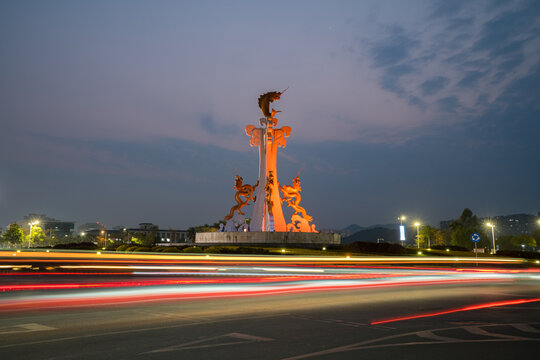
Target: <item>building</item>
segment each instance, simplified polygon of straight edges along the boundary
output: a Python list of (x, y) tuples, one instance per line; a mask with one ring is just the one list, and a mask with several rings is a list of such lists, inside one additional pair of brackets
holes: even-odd
[(74, 230), (75, 226), (75, 222), (71, 221), (63, 221), (48, 217), (44, 214), (40, 214), (30, 213), (28, 216), (24, 216), (23, 220), (18, 222), (22, 227), (28, 227), (30, 222), (39, 222), (35, 225), (38, 226), (42, 229), (46, 236), (53, 238), (67, 237), (73, 235)]
[(532, 234), (538, 225), (538, 220), (536, 216), (529, 214), (515, 214), (511, 215), (501, 216), (496, 216), (492, 218), (481, 219), (482, 222), (491, 222), (495, 225), (495, 229), (499, 235), (509, 235), (514, 236), (524, 234)]
[[(538, 227), (538, 216), (523, 213), (521, 214), (506, 215), (487, 218), (479, 218), (480, 223), (483, 224), (489, 222), (493, 223), (495, 226), (495, 230), (498, 236), (508, 235), (513, 236), (524, 234), (532, 234)], [(449, 230), (453, 220), (440, 221), (440, 229), (444, 231)]]
[(105, 238), (110, 241), (114, 242), (118, 241), (123, 242), (128, 242), (134, 237), (145, 237), (149, 235), (153, 235), (156, 243), (171, 244), (182, 244), (187, 242), (187, 230), (169, 229), (161, 229), (156, 225), (152, 223), (140, 223), (138, 228), (121, 228), (115, 229), (95, 228), (87, 230), (84, 234), (96, 238)]

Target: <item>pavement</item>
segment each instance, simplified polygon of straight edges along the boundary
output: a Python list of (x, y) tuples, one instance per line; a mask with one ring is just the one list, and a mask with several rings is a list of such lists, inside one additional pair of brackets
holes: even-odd
[[(540, 289), (537, 278), (533, 278), (475, 283), (415, 284), (405, 286), (354, 288), (345, 290), (294, 292), (187, 299), (171, 299), (111, 304), (100, 306), (27, 308), (23, 310), (0, 312), (0, 353), (2, 359), (260, 359), (433, 359), (437, 360), (467, 358), (506, 359), (516, 357), (535, 357), (540, 341), (540, 301), (519, 303), (519, 299), (540, 299)], [(22, 301), (32, 301), (32, 297), (22, 293), (9, 295)], [(405, 318), (417, 315), (422, 317), (373, 324), (378, 321)], [(463, 310), (475, 304), (493, 304), (482, 308)]]

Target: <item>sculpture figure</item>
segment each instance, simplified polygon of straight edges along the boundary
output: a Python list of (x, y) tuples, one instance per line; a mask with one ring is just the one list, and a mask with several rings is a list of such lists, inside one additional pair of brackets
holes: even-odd
[(273, 207), (272, 194), (274, 183), (274, 176), (272, 171), (269, 171), (269, 173), (267, 179), (265, 190), (266, 190), (266, 201), (269, 215), (272, 216), (273, 214)]
[(283, 194), (283, 198), (281, 202), (286, 201), (290, 207), (292, 207), (294, 211), (293, 215), (299, 213), (303, 215), (301, 216), (309, 222), (312, 221), (312, 217), (307, 214), (305, 209), (299, 205), (301, 198), (300, 191), (301, 193), (301, 184), (299, 176), (293, 179), (293, 186), (287, 186), (289, 185), (283, 186), (279, 185), (279, 188)]
[(235, 195), (235, 199), (237, 204), (233, 206), (230, 210), (229, 214), (223, 220), (227, 221), (233, 218), (235, 211), (242, 215), (246, 215), (240, 210), (245, 206), (248, 205), (249, 201), (251, 200), (255, 201), (255, 198), (253, 197), (253, 193), (255, 189), (259, 184), (258, 180), (254, 186), (247, 184), (243, 185), (243, 178), (236, 175), (235, 184), (234, 189), (237, 190)]
[(271, 113), (270, 110), (270, 103), (276, 100), (280, 100), (280, 97), (288, 88), (281, 92), (278, 92), (274, 91), (266, 93), (262, 95), (258, 98), (258, 104), (261, 110), (264, 117), (269, 119), (270, 118), (274, 118), (275, 114), (280, 111), (275, 111), (273, 108)]

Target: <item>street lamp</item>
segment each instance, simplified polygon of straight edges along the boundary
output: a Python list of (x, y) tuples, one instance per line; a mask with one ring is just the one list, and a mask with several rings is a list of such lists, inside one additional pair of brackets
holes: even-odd
[(100, 232), (103, 240), (103, 246), (106, 246), (106, 239), (105, 230), (101, 230)]
[(39, 221), (37, 220), (34, 221), (29, 223), (30, 229), (29, 237), (28, 242), (28, 247), (29, 249), (32, 237), (32, 232), (33, 226), (38, 225), (39, 223)]
[(495, 225), (489, 222), (485, 224), (487, 225), (485, 226), (491, 227), (492, 233), (492, 246), (493, 246), (492, 250), (492, 254), (496, 254), (496, 249), (495, 240), (494, 229)]
[(421, 225), (421, 223), (417, 222), (416, 221), (414, 225), (416, 226), (417, 232), (417, 248), (419, 248), (419, 228)]

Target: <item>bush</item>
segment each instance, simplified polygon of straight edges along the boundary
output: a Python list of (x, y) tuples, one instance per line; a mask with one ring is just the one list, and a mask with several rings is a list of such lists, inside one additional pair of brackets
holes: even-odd
[(67, 249), (86, 250), (94, 250), (99, 249), (97, 245), (91, 242), (85, 242), (77, 243), (71, 242), (73, 243), (61, 244), (57, 244), (52, 247), (55, 249)]
[(382, 243), (360, 242), (355, 242), (343, 246), (344, 251), (355, 252), (377, 253), (394, 254), (406, 254), (407, 250), (402, 246), (398, 244), (390, 243)]
[(206, 253), (209, 253), (218, 254), (222, 253), (223, 248), (216, 246), (211, 246), (207, 247), (203, 250), (205, 254)]
[(470, 252), (470, 250), (464, 247), (452, 245), (435, 245), (430, 247), (433, 249), (440, 250), (444, 250), (449, 249), (452, 251), (459, 251)]
[(183, 250), (184, 253), (201, 253), (203, 252), (202, 248), (196, 246), (192, 246), (184, 249)]
[(136, 251), (137, 248), (139, 248), (139, 246), (134, 245), (130, 245), (124, 250), (127, 252), (131, 252)]
[(116, 249), (116, 251), (127, 251), (125, 250), (131, 246), (132, 245), (124, 244), (119, 246)]
[(503, 256), (513, 257), (531, 259), (540, 259), (540, 253), (529, 251), (524, 251), (504, 250), (498, 250), (496, 254), (496, 255)]
[(162, 247), (163, 249), (162, 248), (161, 252), (168, 253), (178, 253), (182, 252), (181, 250), (176, 247)]
[(140, 252), (150, 252), (153, 250), (149, 247), (139, 246), (133, 251)]

